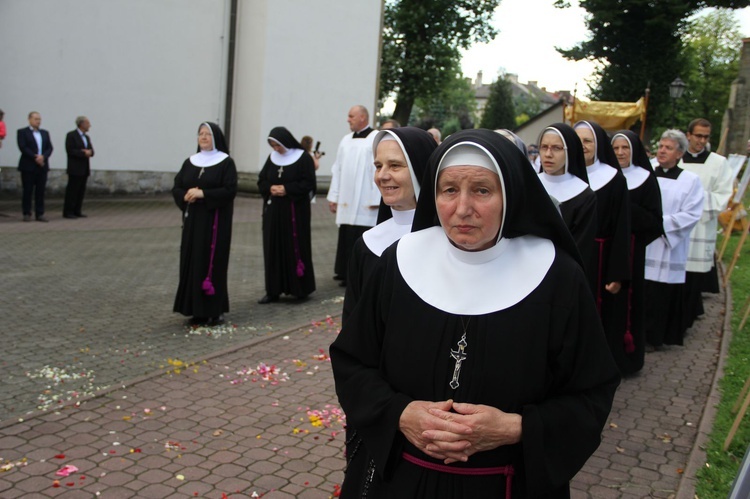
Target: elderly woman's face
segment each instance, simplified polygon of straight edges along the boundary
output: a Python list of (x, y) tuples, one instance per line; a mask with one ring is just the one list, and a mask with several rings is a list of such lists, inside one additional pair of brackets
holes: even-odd
[(596, 148), (596, 143), (593, 131), (587, 126), (581, 126), (575, 129), (575, 130), (581, 141), (583, 149), (586, 166), (590, 166), (595, 162)]
[(385, 204), (397, 210), (408, 210), (416, 208), (416, 197), (409, 169), (406, 158), (401, 148), (395, 140), (386, 140), (379, 143), (377, 147), (374, 163), (376, 169), (374, 179)]
[(612, 143), (613, 148), (620, 167), (622, 168), (626, 168), (630, 166), (631, 158), (631, 149), (630, 144), (628, 140), (622, 137), (617, 137)]
[(564, 174), (565, 170), (566, 154), (565, 145), (561, 137), (555, 133), (545, 133), (540, 142), (539, 148), (542, 168), (546, 174), (555, 176)]
[(501, 226), (504, 204), (501, 184), (498, 175), (484, 168), (473, 166), (452, 166), (441, 171), (438, 177), (436, 199), (437, 212), (442, 226), (448, 238), (459, 248), (468, 251), (480, 251), (494, 246)]
[(198, 143), (201, 150), (209, 151), (213, 149), (213, 139), (211, 131), (206, 125), (200, 127), (198, 135)]

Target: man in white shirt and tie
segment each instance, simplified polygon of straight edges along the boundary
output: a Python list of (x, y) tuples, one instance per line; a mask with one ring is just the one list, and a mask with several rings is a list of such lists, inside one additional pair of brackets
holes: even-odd
[(18, 168), (21, 174), (22, 186), (22, 202), (23, 222), (30, 222), (32, 209), (31, 202), (34, 197), (34, 209), (36, 220), (42, 222), (49, 222), (44, 215), (45, 208), (44, 201), (47, 178), (49, 167), (49, 158), (53, 152), (53, 148), (48, 131), (40, 129), (41, 117), (38, 112), (32, 111), (28, 116), (29, 126), (17, 130), (17, 142), (21, 155)]

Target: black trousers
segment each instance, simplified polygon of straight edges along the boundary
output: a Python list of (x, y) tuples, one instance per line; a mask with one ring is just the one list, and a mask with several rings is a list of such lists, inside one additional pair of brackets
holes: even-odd
[(88, 176), (82, 175), (68, 175), (68, 182), (66, 187), (63, 211), (63, 215), (81, 215), (82, 205), (85, 193)]
[(43, 168), (38, 167), (31, 171), (21, 171), (22, 189), (22, 211), (24, 215), (31, 215), (32, 211), (32, 195), (34, 199), (34, 211), (37, 218), (44, 214), (45, 208), (44, 201), (48, 172)]

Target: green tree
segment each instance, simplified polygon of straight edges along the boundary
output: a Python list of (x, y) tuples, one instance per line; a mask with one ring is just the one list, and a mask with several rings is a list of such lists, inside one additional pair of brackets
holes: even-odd
[(513, 129), (516, 124), (516, 116), (512, 94), (511, 83), (501, 75), (490, 87), (490, 92), (487, 103), (483, 112), (480, 124), (481, 128), (496, 129), (500, 128)]
[(536, 96), (532, 94), (519, 94), (513, 98), (513, 102), (516, 115), (516, 121), (517, 125), (521, 124), (542, 111), (542, 107), (540, 99)]
[(501, 0), (386, 0), (385, 4), (380, 84), (381, 98), (395, 93), (396, 106), (392, 117), (403, 124), (407, 124), (415, 101), (418, 97), (428, 99), (442, 91), (454, 77), (453, 70), (460, 60), (460, 49), (468, 49), (473, 43), (491, 41), (497, 33), (490, 23), (492, 15)]
[(473, 89), (469, 80), (465, 78), (456, 66), (453, 79), (439, 92), (427, 97), (417, 97), (410, 118), (410, 122), (421, 128), (426, 129), (433, 127), (443, 130), (447, 122), (456, 119), (458, 129), (474, 128), (473, 116), (476, 108), (476, 102)]
[[(592, 100), (634, 101), (643, 95), (646, 86), (651, 90), (648, 115), (649, 126), (663, 126), (671, 123), (672, 103), (669, 96), (669, 83), (679, 76), (684, 79), (687, 61), (682, 38), (688, 24), (688, 18), (705, 6), (736, 8), (750, 6), (750, 0), (616, 0), (581, 0), (579, 5), (588, 12), (586, 23), (591, 38), (569, 49), (557, 49), (565, 56), (575, 60), (588, 59), (602, 63), (597, 73), (598, 81), (590, 88)], [(556, 0), (556, 6), (563, 8), (570, 6), (563, 0)]]
[(715, 149), (719, 144), (722, 132), (721, 125), (724, 113), (727, 107), (732, 81), (738, 76), (740, 51), (742, 44), (742, 36), (739, 30), (739, 24), (732, 10), (716, 9), (692, 20), (688, 25), (684, 37), (687, 74), (682, 78), (688, 83), (680, 104), (679, 123), (684, 130), (691, 119), (699, 117), (707, 119), (713, 124), (711, 142)]

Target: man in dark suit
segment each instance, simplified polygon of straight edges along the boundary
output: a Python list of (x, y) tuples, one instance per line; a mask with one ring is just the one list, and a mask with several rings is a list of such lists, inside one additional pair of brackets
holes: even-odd
[(67, 134), (65, 144), (67, 156), (67, 165), (68, 183), (66, 188), (63, 214), (64, 218), (74, 219), (87, 216), (82, 213), (82, 204), (85, 192), (87, 180), (90, 174), (90, 158), (94, 156), (94, 151), (91, 140), (86, 133), (90, 128), (90, 120), (84, 116), (80, 116), (75, 119), (77, 128)]
[(37, 222), (49, 222), (44, 215), (44, 199), (49, 166), (49, 158), (53, 152), (53, 148), (48, 131), (40, 129), (41, 117), (38, 112), (32, 112), (28, 114), (29, 127), (17, 130), (17, 143), (21, 153), (18, 169), (21, 173), (22, 187), (23, 191), (22, 202), (23, 220), (26, 222), (31, 221), (31, 206), (32, 194), (34, 198), (34, 210)]

